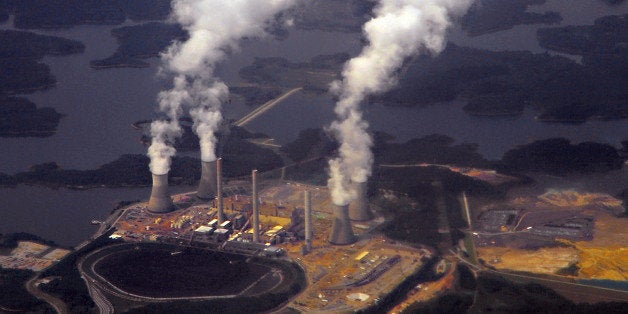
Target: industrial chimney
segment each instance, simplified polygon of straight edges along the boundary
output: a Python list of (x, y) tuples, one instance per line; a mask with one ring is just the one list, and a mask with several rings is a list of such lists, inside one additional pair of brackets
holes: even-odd
[(304, 190), (304, 201), (305, 235), (306, 249), (309, 253), (312, 249), (312, 240), (313, 234), (312, 217), (311, 196), (309, 190)]
[(260, 233), (259, 226), (260, 222), (259, 221), (259, 202), (258, 195), (257, 174), (257, 170), (252, 170), (252, 202), (253, 214), (252, 221), (254, 233), (253, 234), (253, 242), (258, 243), (260, 242), (259, 233)]
[(148, 210), (155, 213), (164, 213), (172, 211), (175, 208), (168, 192), (168, 174), (159, 175), (153, 174), (152, 176), (153, 182), (151, 194), (148, 205)]
[(333, 219), (331, 232), (329, 240), (330, 243), (340, 245), (345, 245), (354, 243), (356, 241), (351, 225), (349, 215), (349, 205), (333, 205), (332, 212), (333, 210)]
[(216, 196), (218, 212), (218, 219), (219, 223), (221, 223), (225, 221), (225, 216), (223, 207), (222, 188), (222, 158), (218, 158), (216, 162), (216, 166), (217, 186), (217, 194)]
[(216, 196), (217, 188), (217, 181), (216, 172), (217, 170), (216, 161), (209, 162), (201, 161), (202, 168), (201, 177), (198, 188), (196, 196), (201, 199), (206, 200), (212, 199)]
[(367, 182), (355, 182), (354, 187), (356, 191), (356, 198), (350, 206), (349, 209), (349, 216), (351, 220), (360, 221), (366, 221), (371, 219), (371, 215), (368, 204), (367, 191)]

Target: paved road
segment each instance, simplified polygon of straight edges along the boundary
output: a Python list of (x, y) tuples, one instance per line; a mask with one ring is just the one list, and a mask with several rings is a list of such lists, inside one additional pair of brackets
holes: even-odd
[(628, 292), (621, 290), (588, 285), (578, 283), (562, 281), (553, 279), (534, 276), (530, 276), (519, 274), (515, 274), (490, 270), (486, 270), (495, 273), (514, 281), (532, 281), (546, 286), (551, 288), (559, 293), (575, 302), (608, 302), (613, 301), (628, 302)]
[(474, 273), (479, 272), (484, 272), (493, 273), (507, 278), (516, 282), (533, 282), (541, 284), (550, 288), (562, 295), (577, 303), (580, 302), (608, 302), (613, 301), (628, 302), (628, 291), (595, 286), (555, 279), (538, 276), (512, 273), (490, 269), (470, 263), (452, 251), (451, 253), (462, 262), (470, 266), (475, 270)]
[(97, 286), (90, 283), (90, 279), (83, 278), (85, 281), (88, 288), (89, 293), (92, 299), (98, 308), (100, 314), (110, 314), (114, 313), (114, 308), (112, 304), (108, 300)]
[(256, 118), (280, 103), (293, 94), (303, 89), (300, 87), (291, 90), (276, 98), (272, 100), (267, 102), (261, 106), (252, 111), (248, 114), (239, 120), (235, 122), (235, 125), (239, 127), (243, 126), (247, 124)]
[(25, 286), (28, 292), (37, 298), (46, 302), (54, 308), (57, 313), (62, 314), (69, 313), (66, 304), (61, 300), (40, 290), (35, 284), (35, 282), (39, 276), (38, 274), (26, 282)]

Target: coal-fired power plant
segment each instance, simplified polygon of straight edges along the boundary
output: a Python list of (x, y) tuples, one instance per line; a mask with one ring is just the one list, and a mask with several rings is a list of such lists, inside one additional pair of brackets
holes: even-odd
[(312, 223), (312, 213), (311, 198), (310, 191), (306, 190), (304, 192), (304, 209), (305, 231), (305, 236), (306, 248), (307, 252), (311, 252), (312, 248), (313, 227)]
[(217, 191), (217, 178), (216, 174), (217, 170), (216, 161), (211, 162), (207, 162), (203, 161), (201, 164), (202, 166), (201, 177), (198, 188), (196, 196), (201, 199), (206, 200), (212, 199), (216, 197)]
[(159, 175), (153, 174), (152, 176), (153, 182), (151, 194), (148, 205), (148, 210), (155, 213), (164, 213), (172, 211), (174, 207), (173, 203), (168, 191), (168, 174)]
[(351, 220), (360, 221), (366, 221), (371, 219), (371, 214), (369, 208), (367, 196), (367, 182), (358, 182), (354, 184), (356, 192), (356, 198), (350, 206), (349, 209), (349, 216)]
[(216, 162), (217, 189), (216, 198), (216, 204), (218, 212), (217, 215), (218, 222), (221, 223), (225, 221), (225, 218), (222, 194), (222, 159), (218, 158)]
[(333, 213), (333, 219), (329, 242), (333, 244), (342, 245), (352, 244), (356, 241), (351, 225), (349, 214), (349, 205), (333, 205), (332, 211)]
[(258, 243), (260, 242), (260, 232), (259, 209), (258, 189), (257, 174), (257, 170), (252, 170), (252, 209), (253, 213), (252, 217), (253, 231), (254, 231), (253, 236), (253, 242)]

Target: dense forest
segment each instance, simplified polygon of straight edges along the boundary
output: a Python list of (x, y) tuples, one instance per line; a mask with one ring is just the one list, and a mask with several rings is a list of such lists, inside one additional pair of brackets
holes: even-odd
[(54, 311), (47, 303), (40, 300), (35, 297), (28, 292), (25, 287), (25, 284), (35, 273), (29, 270), (11, 269), (4, 269), (0, 266), (0, 312), (7, 313), (15, 312), (22, 313), (54, 313)]
[[(392, 137), (384, 133), (375, 133), (373, 147), (375, 170), (381, 164), (408, 165), (424, 163), (453, 165), (465, 167), (494, 168), (510, 174), (530, 172), (541, 172), (556, 175), (567, 175), (571, 173), (581, 173), (604, 172), (611, 170), (620, 169), (625, 159), (628, 144), (624, 143), (624, 147), (617, 148), (607, 144), (588, 142), (573, 144), (568, 139), (560, 138), (540, 140), (513, 148), (506, 152), (500, 160), (491, 161), (484, 158), (477, 150), (477, 144), (469, 143), (455, 144), (455, 140), (445, 135), (434, 134), (400, 143), (392, 141)], [(282, 149), (292, 161), (299, 162), (319, 157), (326, 159), (333, 155), (338, 146), (329, 134), (320, 129), (308, 129), (301, 132), (296, 140), (285, 145)], [(307, 163), (293, 168), (289, 174), (296, 178), (325, 177), (326, 160), (315, 161), (310, 167)]]
[(565, 122), (582, 122), (590, 118), (611, 119), (622, 119), (628, 117), (628, 108), (624, 104), (627, 97), (626, 78), (607, 72), (600, 68), (581, 65), (567, 58), (545, 54), (534, 54), (530, 52), (513, 52), (509, 51), (497, 52), (461, 47), (451, 44), (436, 58), (426, 56), (418, 57), (408, 64), (397, 88), (375, 99), (388, 105), (407, 106), (415, 106), (450, 101), (460, 97), (468, 100), (468, 104), (463, 108), (470, 114), (488, 116), (510, 114), (520, 114), (527, 105), (539, 111), (539, 120)]
[(187, 33), (179, 25), (154, 22), (139, 25), (116, 28), (111, 31), (112, 36), (117, 39), (119, 46), (112, 56), (106, 58), (101, 60), (94, 60), (90, 63), (92, 67), (97, 68), (126, 67), (147, 67), (149, 64), (141, 59), (157, 57), (175, 40), (187, 40)]
[(47, 65), (40, 63), (41, 59), (47, 55), (61, 56), (83, 52), (85, 48), (83, 44), (77, 41), (53, 36), (40, 35), (29, 32), (6, 30), (0, 30), (0, 95), (9, 95), (19, 93), (23, 93), (46, 88), (56, 83)]
[(14, 97), (15, 94), (31, 93), (37, 90), (46, 89), (54, 85), (56, 81), (48, 66), (40, 61), (47, 55), (60, 56), (83, 52), (85, 48), (83, 44), (77, 41), (51, 36), (40, 35), (29, 32), (5, 30), (0, 30), (0, 137), (22, 137), (26, 136), (39, 137), (51, 136), (56, 130), (62, 115), (52, 108), (37, 108), (36, 104), (22, 97)]
[(52, 108), (37, 108), (35, 104), (25, 98), (17, 97), (6, 97), (4, 98), (0, 96), (0, 137), (21, 137), (25, 136), (36, 137), (45, 137), (53, 135), (62, 117), (62, 115)]
[(0, 250), (10, 250), (17, 247), (19, 241), (30, 241), (40, 243), (51, 246), (58, 246), (53, 241), (49, 241), (42, 238), (36, 235), (31, 234), (23, 232), (16, 232), (18, 233), (0, 234)]
[(596, 19), (593, 25), (571, 26), (548, 28), (540, 28), (537, 32), (539, 43), (542, 47), (560, 52), (585, 56), (602, 54), (625, 55), (628, 50), (622, 43), (625, 43), (627, 39), (628, 21), (628, 15), (621, 16), (608, 16)]
[[(463, 47), (450, 43), (438, 57), (420, 56), (408, 61), (400, 73), (398, 86), (385, 94), (371, 97), (370, 101), (392, 106), (416, 106), (442, 103), (460, 98), (468, 101), (463, 110), (470, 114), (484, 116), (520, 115), (526, 107), (531, 107), (538, 112), (537, 120), (552, 122), (581, 123), (589, 119), (614, 120), (628, 118), (628, 107), (624, 104), (627, 97), (625, 67), (620, 66), (626, 58), (623, 54), (616, 57), (609, 55), (591, 57), (589, 64), (583, 65), (561, 56), (520, 51), (505, 51), (499, 52)], [(318, 56), (307, 62), (294, 63), (282, 58), (258, 58), (249, 66), (242, 68), (238, 74), (249, 83), (254, 83), (255, 87), (250, 86), (245, 89), (246, 95), (260, 96), (268, 100), (263, 87), (270, 85), (285, 88), (303, 87), (307, 91), (318, 93), (327, 93), (329, 83), (338, 77), (343, 64), (349, 56), (345, 54)]]
[(479, 2), (475, 2), (460, 22), (463, 29), (471, 36), (477, 36), (489, 33), (510, 29), (517, 25), (528, 24), (556, 24), (561, 22), (562, 18), (558, 12), (550, 11), (542, 13), (538, 13), (528, 12), (528, 6), (544, 4), (547, 0), (519, 0), (515, 1), (509, 0), (486, 0)]
[(557, 175), (563, 175), (575, 172), (583, 173), (602, 172), (621, 168), (624, 160), (619, 154), (618, 150), (611, 145), (591, 142), (584, 142), (577, 144), (571, 144), (569, 140), (562, 138), (549, 139), (536, 141), (530, 144), (520, 146), (512, 149), (505, 153), (501, 161), (502, 167), (507, 170), (521, 172), (542, 172)]
[(338, 54), (316, 56), (305, 62), (292, 62), (284, 58), (275, 57), (263, 58), (256, 58), (252, 64), (239, 70), (239, 75), (248, 82), (261, 86), (265, 86), (270, 85), (286, 89), (298, 87), (302, 87), (307, 91), (312, 91), (318, 93), (327, 93), (330, 83), (337, 78), (345, 61), (349, 59), (349, 54), (345, 53), (336, 53)]

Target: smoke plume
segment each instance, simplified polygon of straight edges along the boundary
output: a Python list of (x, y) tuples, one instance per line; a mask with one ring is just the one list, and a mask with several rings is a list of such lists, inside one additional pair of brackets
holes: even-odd
[(365, 182), (371, 174), (373, 158), (371, 150), (372, 140), (367, 131), (368, 123), (363, 120), (360, 105), (367, 95), (386, 91), (397, 83), (394, 74), (408, 57), (421, 52), (439, 53), (444, 49), (446, 32), (451, 23), (451, 18), (464, 14), (474, 0), (380, 0), (374, 11), (374, 17), (363, 26), (363, 32), (369, 43), (362, 51), (360, 55), (350, 60), (345, 64), (342, 75), (344, 79), (332, 83), (331, 90), (339, 96), (335, 111), (338, 119), (330, 125), (340, 143), (339, 157), (330, 161), (330, 178), (328, 182), (331, 191), (332, 201), (337, 205), (346, 205), (356, 197), (351, 182)]
[(173, 0), (171, 19), (181, 25), (189, 34), (189, 39), (184, 42), (174, 42), (162, 55), (162, 73), (174, 74), (172, 89), (160, 93), (158, 97), (161, 111), (167, 114), (168, 121), (155, 121), (151, 126), (152, 143), (147, 153), (151, 159), (150, 170), (156, 174), (164, 174), (169, 171), (171, 158), (176, 152), (173, 143), (181, 134), (181, 128), (178, 121), (185, 107), (189, 109), (190, 115), (194, 121), (193, 129), (200, 138), (201, 159), (208, 162), (216, 159), (215, 149), (216, 141), (215, 132), (222, 121), (221, 106), (228, 97), (228, 87), (214, 75), (216, 64), (223, 59), (228, 52), (238, 49), (237, 42), (244, 37), (257, 37), (265, 35), (265, 30), (277, 14), (295, 4), (296, 0)]

